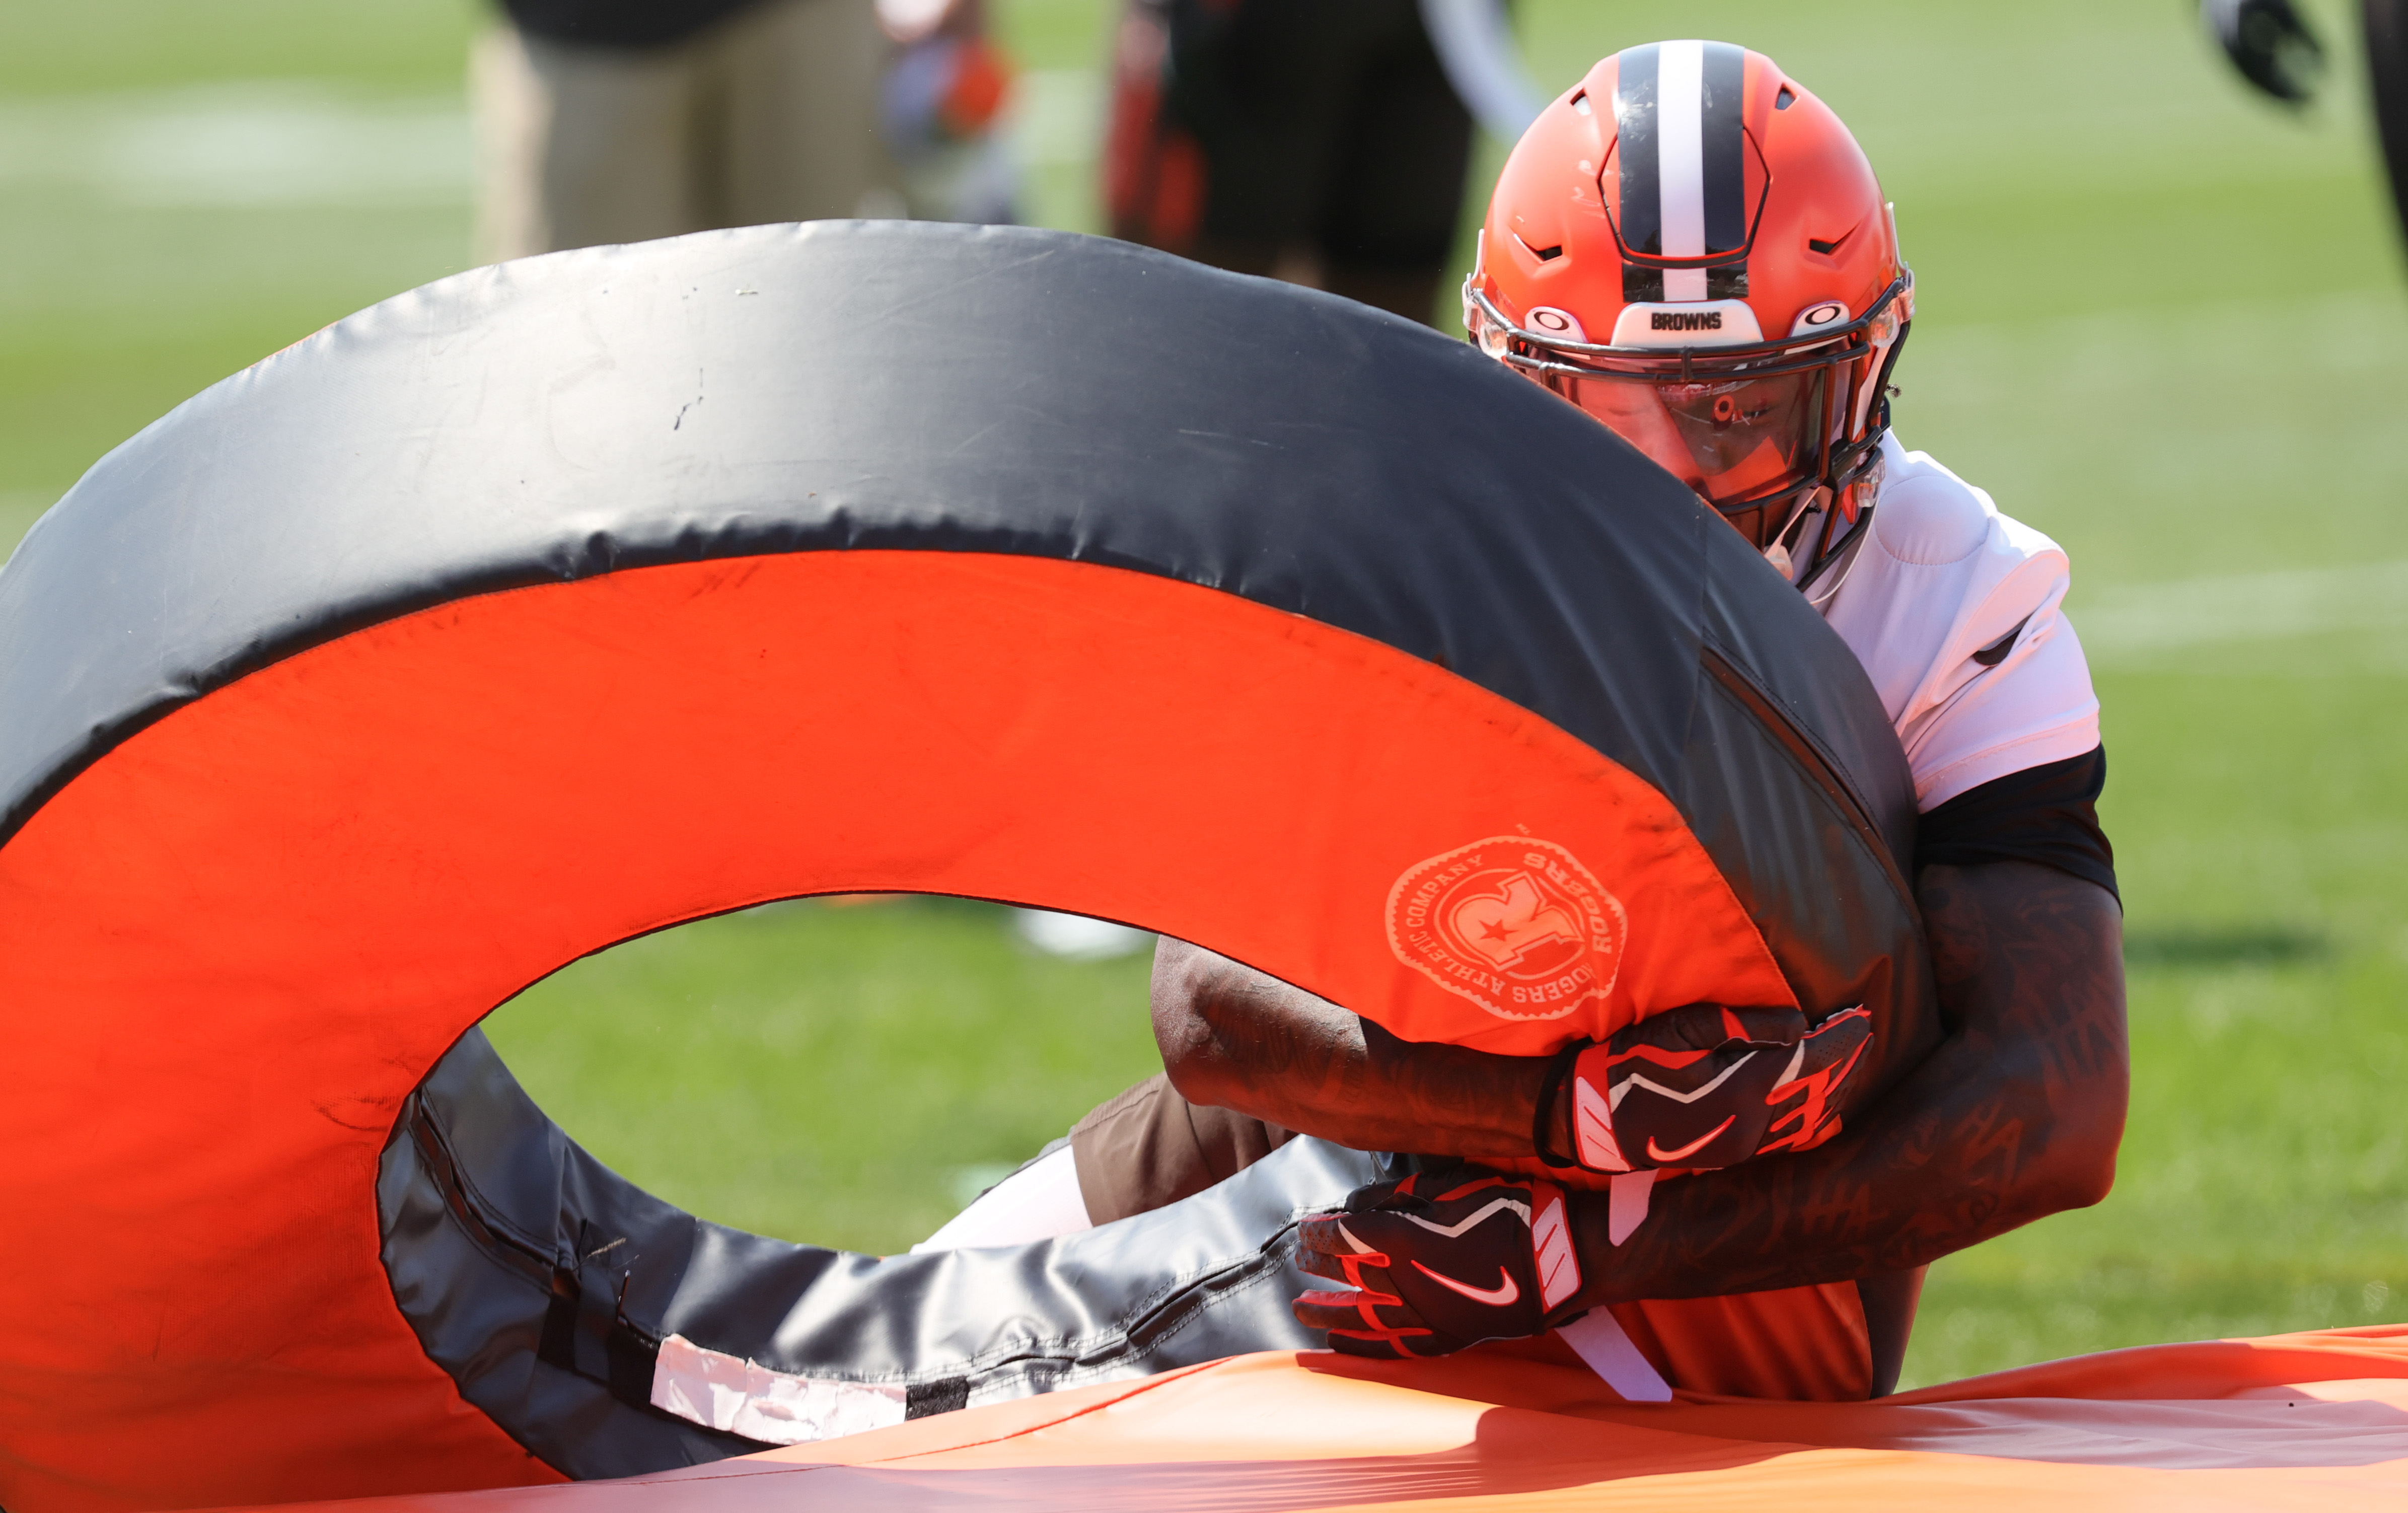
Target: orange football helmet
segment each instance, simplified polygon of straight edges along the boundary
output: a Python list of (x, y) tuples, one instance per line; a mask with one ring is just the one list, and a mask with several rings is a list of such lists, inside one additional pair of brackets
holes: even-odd
[(1605, 60), (1542, 112), (1515, 147), (1498, 181), (1465, 294), (1465, 324), (1481, 348), (1587, 411), (1683, 480), (1785, 570), (1812, 519), (1821, 523), (1799, 560), (1810, 564), (1870, 502), (1879, 483), (1880, 440), (1889, 425), (1885, 386), (1912, 318), (1913, 277), (1899, 254), (1894, 221), (1866, 155), (1835, 113), (1763, 55), (1721, 42), (1670, 41), (1631, 48)]

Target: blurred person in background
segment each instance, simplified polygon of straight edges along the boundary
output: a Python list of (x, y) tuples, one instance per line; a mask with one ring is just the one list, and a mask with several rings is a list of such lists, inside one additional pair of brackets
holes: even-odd
[(1017, 221), (1018, 172), (997, 123), (1010, 93), (1011, 66), (989, 34), (984, 0), (877, 0), (877, 16), (896, 50), (879, 89), (880, 125), (901, 169), (901, 187), (908, 209), (914, 218), (983, 223), (1010, 223)]
[[(2200, 19), (2243, 79), (2271, 98), (2297, 109), (2312, 100), (2327, 64), (2324, 45), (2289, 0), (2200, 0)], [(2360, 18), (2374, 123), (2402, 234), (2408, 237), (2408, 0), (2360, 0)]]
[(502, 0), (506, 15), (474, 43), (469, 72), (480, 161), (480, 255), (493, 261), (577, 247), (650, 239), (718, 227), (902, 211), (898, 169), (878, 129), (878, 89), (890, 50), (871, 0)]
[(1428, 323), (1455, 239), (1476, 118), (1509, 143), (1536, 114), (1541, 100), (1515, 54), (1499, 0), (1129, 0), (1115, 38), (1112, 94), (1103, 166), (1105, 202), (1113, 235), (1240, 272), (1283, 277)]

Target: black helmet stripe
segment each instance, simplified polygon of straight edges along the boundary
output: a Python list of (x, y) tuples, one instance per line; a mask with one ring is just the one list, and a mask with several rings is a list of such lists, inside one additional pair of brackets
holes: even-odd
[(1741, 250), (1747, 246), (1749, 227), (1744, 190), (1744, 146), (1742, 104), (1744, 72), (1744, 50), (1731, 44), (1703, 43), (1700, 75), (1700, 132), (1706, 252), (1711, 254)]
[[(1682, 261), (1744, 252), (1750, 233), (1744, 185), (1743, 49), (1723, 42), (1675, 41), (1627, 49), (1621, 56), (1615, 95), (1621, 238), (1627, 252), (1641, 257)], [(1711, 296), (1703, 270), (1672, 270), (1663, 281), (1667, 299), (1701, 299)], [(1713, 296), (1724, 296), (1736, 280), (1725, 274)]]
[(1657, 139), (1657, 97), (1658, 45), (1651, 44), (1626, 50), (1620, 56), (1614, 101), (1617, 138), (1615, 153), (1620, 180), (1620, 238), (1627, 252), (1647, 256), (1662, 256)]

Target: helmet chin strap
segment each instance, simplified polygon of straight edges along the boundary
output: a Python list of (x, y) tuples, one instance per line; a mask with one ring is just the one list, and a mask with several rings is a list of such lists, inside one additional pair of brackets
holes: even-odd
[[(1839, 550), (1856, 538), (1869, 522), (1878, 497), (1861, 501), (1847, 529), (1832, 540), (1845, 492), (1870, 484), (1877, 493), (1880, 472), (1879, 439), (1887, 430), (1885, 412), (1881, 425), (1865, 441), (1850, 449), (1864, 459), (1839, 483), (1828, 480), (1799, 488), (1795, 504), (1778, 528), (1764, 538), (1759, 554), (1803, 593)], [(1819, 509), (1826, 516), (1821, 540), (1802, 564), (1795, 559), (1786, 539)], [(1721, 505), (1700, 493), (1697, 497), (1739, 530), (1733, 514), (1765, 508), (1770, 500), (1743, 501), (1737, 505)]]
[[(1833, 492), (1828, 483), (1816, 482), (1792, 485), (1791, 489), (1730, 504), (1721, 503), (1693, 488), (1693, 494), (1750, 541), (1752, 546), (1769, 557), (1776, 549), (1786, 555), (1784, 540), (1805, 515), (1812, 512), (1817, 500)], [(1795, 501), (1776, 529), (1760, 536), (1742, 528), (1734, 517), (1742, 513), (1764, 511), (1778, 503), (1784, 493), (1794, 493)]]
[[(1834, 454), (1832, 472), (1842, 475), (1827, 479), (1802, 496), (1801, 504), (1764, 550), (1769, 561), (1776, 550), (1782, 555), (1775, 564), (1802, 594), (1843, 548), (1867, 527), (1876, 503), (1885, 468), (1880, 445), (1890, 430), (1886, 397), (1877, 397), (1867, 436)], [(1822, 506), (1825, 516), (1819, 540), (1801, 565), (1793, 561), (1784, 540), (1803, 514), (1811, 513), (1815, 506)], [(1819, 606), (1841, 586), (1836, 583), (1819, 598), (1809, 598)], [(1844, 506), (1852, 505), (1844, 532), (1839, 528)]]
[[(1854, 520), (1832, 540), (1839, 514), (1836, 508), (1826, 523), (1823, 541), (1801, 576), (1793, 581), (1798, 588), (1818, 611), (1838, 593), (1853, 571), (1855, 557), (1847, 550), (1870, 527), (1878, 504), (1881, 474), (1870, 469), (1856, 486), (1870, 485), (1872, 496), (1858, 502)], [(1825, 570), (1844, 555), (1849, 560), (1836, 580), (1818, 596), (1810, 591)]]
[(1797, 569), (1787, 544), (1787, 539), (1813, 511), (1817, 502), (1830, 498), (1830, 490), (1818, 488), (1801, 496), (1790, 516), (1773, 535), (1762, 554), (1785, 578), (1795, 584)]

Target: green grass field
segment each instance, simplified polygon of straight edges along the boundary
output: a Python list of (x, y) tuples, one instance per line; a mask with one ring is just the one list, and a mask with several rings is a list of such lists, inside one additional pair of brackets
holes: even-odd
[[(1713, 35), (1768, 50), (1851, 121), (1882, 171), (1919, 277), (1920, 321), (1900, 375), (1899, 430), (2071, 548), (2074, 612), (2098, 668), (2114, 772), (2105, 809), (2126, 885), (2137, 1068), (2133, 1120), (2114, 1197), (1943, 1262), (1935, 1272), (1908, 1377), (1926, 1382), (2073, 1351), (2167, 1339), (2408, 1318), (2408, 1131), (2394, 1103), (2408, 1060), (2408, 555), (2390, 527), (2408, 497), (2408, 282), (2371, 156), (2345, 10), (2311, 7), (2343, 53), (2331, 99), (2298, 120), (2247, 98), (2196, 31), (2187, 4), (1686, 4), (1522, 0), (1522, 31), (1546, 83), (1566, 83), (1605, 50), (1658, 36)], [(187, 395), (351, 310), (464, 266), (468, 181), (458, 64), (477, 13), (460, 1), (101, 0), (52, 7), (0, 3), (0, 546), (98, 455)], [(635, 1179), (710, 1217), (798, 1238), (884, 1250), (924, 1234), (972, 1186), (1150, 1067), (1142, 959), (1081, 966), (1029, 956), (987, 906), (923, 901), (860, 909), (792, 904), (687, 927), (573, 964), (499, 1010), (488, 1027), (528, 1085), (570, 1131)], [(1035, 218), (1091, 229), (1093, 78), (1104, 52), (1102, 0), (998, 0), (1024, 65)]]

